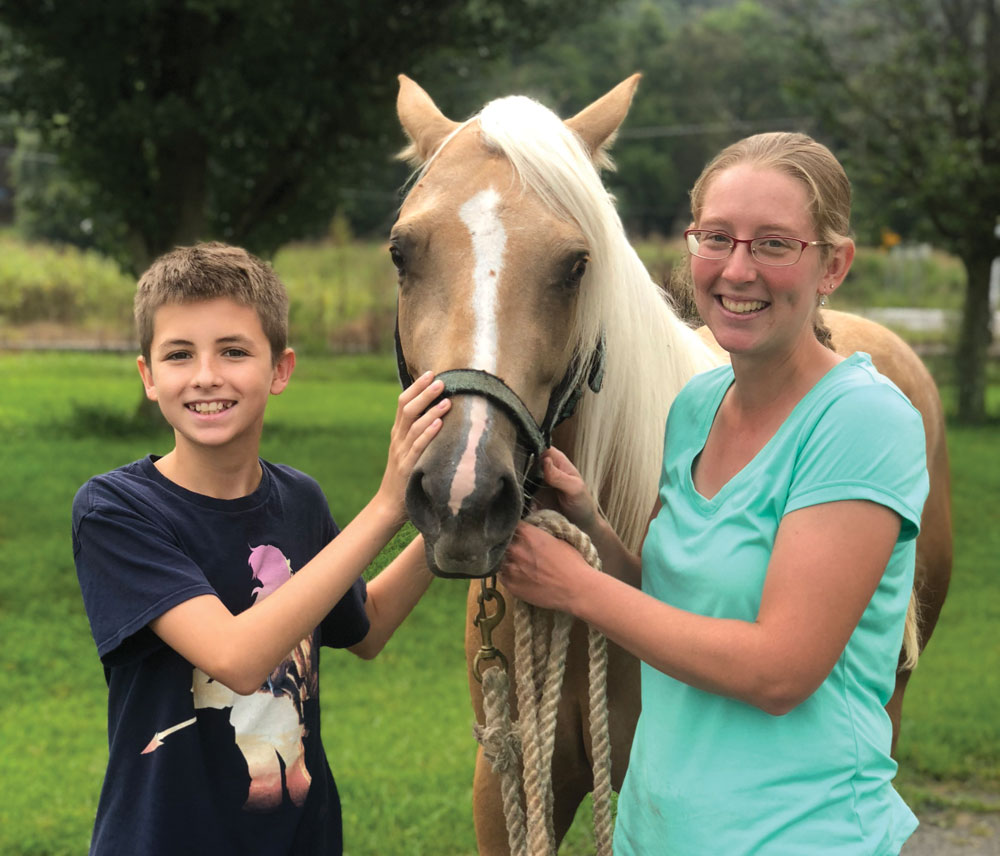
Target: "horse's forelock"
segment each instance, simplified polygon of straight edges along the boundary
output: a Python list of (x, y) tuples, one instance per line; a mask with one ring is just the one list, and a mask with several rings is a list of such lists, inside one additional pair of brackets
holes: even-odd
[(613, 202), (585, 148), (577, 136), (550, 110), (532, 99), (522, 96), (511, 96), (488, 103), (478, 116), (484, 145), (507, 159), (522, 182), (533, 192), (561, 219), (576, 222), (592, 251), (592, 261), (570, 336), (570, 350), (584, 352), (590, 349), (599, 337), (606, 314), (607, 287), (609, 280), (608, 261), (616, 249), (612, 237), (621, 227)]
[(577, 222), (591, 248), (592, 261), (582, 287), (570, 340), (573, 348), (585, 353), (603, 332), (608, 354), (604, 386), (600, 395), (584, 394), (573, 458), (592, 492), (602, 497), (608, 517), (630, 549), (639, 549), (660, 476), (656, 464), (662, 456), (662, 426), (670, 403), (690, 375), (715, 363), (706, 346), (678, 317), (628, 241), (613, 201), (581, 140), (552, 112), (532, 99), (514, 96), (489, 103), (478, 116), (485, 144), (507, 157), (521, 180), (559, 216)]

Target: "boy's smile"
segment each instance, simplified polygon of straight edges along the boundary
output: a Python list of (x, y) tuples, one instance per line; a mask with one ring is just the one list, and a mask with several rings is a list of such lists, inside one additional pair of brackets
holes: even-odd
[(294, 354), (288, 349), (273, 362), (270, 345), (255, 309), (225, 297), (212, 300), (164, 305), (156, 310), (149, 363), (142, 357), (137, 360), (148, 398), (158, 403), (164, 416), (175, 432), (177, 458), (211, 449), (214, 455), (230, 452), (255, 464), (267, 398), (284, 390), (294, 364)]

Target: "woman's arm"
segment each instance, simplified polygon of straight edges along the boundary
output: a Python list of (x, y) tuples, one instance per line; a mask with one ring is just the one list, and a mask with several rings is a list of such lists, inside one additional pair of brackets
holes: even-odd
[[(559, 511), (574, 525), (589, 536), (601, 559), (604, 572), (637, 588), (641, 580), (641, 570), (639, 557), (629, 551), (621, 541), (618, 535), (604, 516), (586, 486), (581, 475), (564, 453), (551, 446), (542, 456), (542, 473), (546, 484), (553, 489)], [(660, 505), (658, 499), (651, 518), (658, 513)]]
[(238, 693), (248, 694), (259, 688), (273, 670), (303, 638), (309, 635), (373, 560), (405, 520), (404, 487), (416, 461), (440, 427), (440, 418), (448, 411), (448, 398), (424, 413), (444, 387), (425, 374), (400, 395), (386, 470), (377, 494), (342, 532), (296, 573), (267, 598), (234, 616), (214, 594), (195, 597), (174, 607), (149, 623), (152, 630), (188, 661)]
[(606, 636), (658, 670), (698, 688), (741, 700), (777, 716), (790, 711), (813, 693), (835, 665), (879, 583), (899, 533), (902, 520), (894, 511), (870, 501), (850, 500), (808, 507), (787, 514), (780, 524), (768, 569), (758, 614), (755, 622), (706, 617), (680, 610), (590, 568), (573, 548), (523, 523), (503, 567), (503, 582), (515, 596), (536, 604), (568, 612), (600, 629)]

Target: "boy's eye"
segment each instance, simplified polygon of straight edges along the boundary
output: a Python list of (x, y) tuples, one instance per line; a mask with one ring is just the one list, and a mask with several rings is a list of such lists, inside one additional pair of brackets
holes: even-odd
[(249, 355), (248, 352), (240, 348), (230, 348), (223, 351), (223, 356), (230, 357), (244, 357)]
[(190, 354), (185, 351), (176, 351), (168, 354), (163, 358), (168, 361), (172, 361), (181, 360), (189, 358)]

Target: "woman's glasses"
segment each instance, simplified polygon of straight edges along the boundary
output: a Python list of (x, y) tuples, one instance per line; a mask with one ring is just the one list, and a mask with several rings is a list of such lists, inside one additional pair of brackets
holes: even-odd
[(692, 255), (709, 260), (721, 260), (729, 257), (733, 252), (737, 244), (747, 243), (754, 259), (764, 265), (777, 266), (786, 266), (795, 264), (801, 257), (805, 249), (810, 246), (827, 245), (825, 241), (805, 241), (791, 237), (771, 235), (750, 239), (739, 239), (721, 231), (691, 229), (684, 232), (688, 250)]

